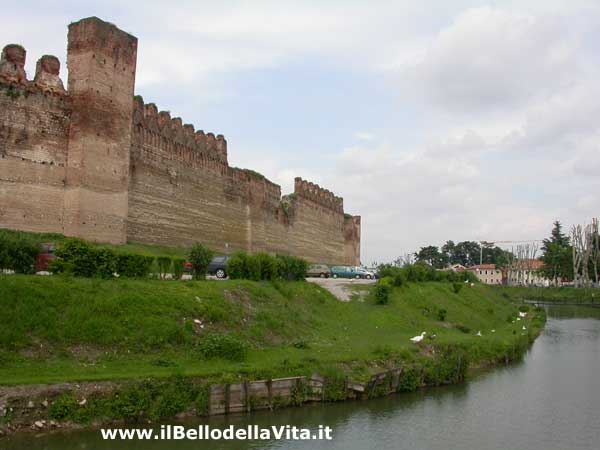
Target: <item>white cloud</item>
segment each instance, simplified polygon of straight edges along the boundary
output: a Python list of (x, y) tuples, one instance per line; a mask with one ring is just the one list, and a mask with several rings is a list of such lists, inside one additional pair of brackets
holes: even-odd
[(451, 111), (470, 112), (487, 111), (519, 105), (569, 85), (577, 76), (580, 69), (577, 54), (578, 42), (571, 35), (560, 17), (552, 15), (532, 15), (487, 6), (468, 10), (462, 13), (447, 27), (436, 34), (417, 61), (401, 66), (400, 73), (404, 81), (420, 88), (420, 93), (437, 106)]
[(374, 135), (372, 133), (366, 132), (362, 131), (364, 132), (359, 132), (355, 133), (355, 135), (356, 139), (364, 141), (371, 141), (374, 139)]

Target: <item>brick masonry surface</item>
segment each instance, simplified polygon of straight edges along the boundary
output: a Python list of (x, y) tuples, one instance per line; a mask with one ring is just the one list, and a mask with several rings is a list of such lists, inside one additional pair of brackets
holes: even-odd
[(312, 262), (355, 265), (360, 263), (361, 218), (344, 214), (343, 200), (327, 190), (300, 178), (296, 178), (293, 194), (282, 196), (280, 187), (254, 171), (228, 166), (226, 141), (223, 136), (201, 131), (134, 95), (137, 51), (137, 38), (106, 22), (92, 16), (69, 25), (67, 64), (70, 72), (66, 90), (59, 76), (60, 62), (54, 56), (44, 55), (37, 62), (35, 79), (28, 80), (24, 70), (26, 50), (17, 44), (5, 45), (0, 62), (0, 227), (39, 232), (55, 232), (101, 242), (116, 243), (134, 242), (178, 246), (201, 242), (220, 253), (242, 250), (302, 256)]

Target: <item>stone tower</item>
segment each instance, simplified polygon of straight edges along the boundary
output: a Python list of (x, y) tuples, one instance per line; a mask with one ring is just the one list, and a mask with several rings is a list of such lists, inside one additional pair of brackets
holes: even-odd
[(98, 241), (118, 244), (126, 242), (126, 229), (128, 210), (128, 190), (134, 87), (137, 51), (137, 38), (120, 30), (115, 26), (93, 16), (71, 24), (68, 33), (68, 89), (71, 99), (71, 112), (64, 203), (64, 234), (70, 236), (79, 236)]

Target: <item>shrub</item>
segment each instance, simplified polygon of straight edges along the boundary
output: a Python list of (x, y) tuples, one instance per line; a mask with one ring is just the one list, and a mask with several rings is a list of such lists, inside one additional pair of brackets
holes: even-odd
[(463, 286), (463, 283), (454, 282), (452, 285), (453, 291), (457, 294), (460, 292)]
[(473, 272), (469, 270), (464, 271), (457, 274), (458, 278), (458, 281), (466, 282), (471, 283), (478, 283), (479, 281), (477, 277)]
[(172, 262), (173, 266), (173, 270), (174, 278), (178, 280), (180, 280), (184, 272), (185, 266), (185, 262), (186, 262), (185, 258), (173, 258)]
[(50, 264), (50, 269), (57, 273), (68, 273), (75, 276), (111, 278), (116, 271), (121, 277), (139, 278), (147, 276), (150, 270), (155, 257), (129, 253), (115, 253), (110, 248), (96, 247), (85, 241), (73, 238), (67, 239), (60, 244), (55, 253), (57, 259)]
[(147, 277), (150, 272), (154, 258), (153, 256), (128, 253), (121, 253), (116, 256), (116, 271), (121, 277), (138, 278)]
[(35, 265), (37, 257), (40, 252), (38, 243), (31, 238), (21, 233), (17, 233), (0, 230), (0, 269), (11, 269), (18, 273), (33, 273), (35, 270)]
[(111, 278), (116, 271), (117, 273), (117, 260), (114, 252), (108, 249), (102, 248), (94, 248), (90, 256), (95, 260), (95, 271), (94, 275), (103, 278)]
[(404, 367), (400, 378), (397, 390), (399, 392), (408, 392), (413, 391), (420, 387), (422, 383), (422, 374), (421, 370), (413, 365), (409, 365)]
[(445, 321), (445, 319), (447, 315), (447, 310), (445, 309), (439, 309), (437, 315), (439, 321)]
[(189, 259), (192, 265), (193, 277), (203, 279), (206, 277), (208, 266), (214, 254), (210, 249), (199, 243), (197, 243), (190, 249)]
[(457, 272), (437, 270), (420, 261), (419, 263), (411, 264), (400, 267), (393, 266), (388, 264), (380, 265), (378, 269), (380, 277), (393, 277), (395, 286), (400, 286), (408, 282), (418, 283), (427, 281), (452, 283), (459, 282), (478, 282), (476, 276), (470, 271)]
[(384, 277), (377, 282), (374, 288), (373, 294), (375, 303), (380, 305), (384, 305), (389, 303), (389, 297), (392, 289), (393, 281), (390, 277)]
[(196, 412), (198, 416), (204, 416), (208, 415), (209, 411), (210, 392), (208, 384), (200, 387), (198, 394), (195, 400)]
[(231, 279), (243, 279), (248, 278), (247, 267), (246, 261), (247, 257), (246, 253), (239, 251), (232, 254), (227, 264), (228, 274)]
[(194, 399), (194, 390), (190, 382), (181, 376), (176, 376), (166, 382), (158, 384), (155, 388), (153, 394), (153, 400), (148, 412), (148, 417), (155, 420), (165, 417), (173, 417), (178, 413), (184, 411)]
[[(96, 249), (89, 243), (80, 239), (74, 238), (63, 240), (54, 253), (57, 258), (50, 266), (50, 269), (55, 272), (65, 272), (70, 273), (75, 276), (88, 277), (93, 277), (98, 274), (98, 270), (97, 266), (98, 262)], [(107, 263), (106, 259), (109, 253), (102, 253), (103, 265), (103, 270), (107, 270)]]
[(77, 398), (71, 393), (65, 393), (59, 397), (50, 405), (48, 410), (48, 414), (51, 419), (55, 419), (60, 420), (72, 417), (78, 406)]
[(436, 355), (435, 359), (426, 361), (424, 368), (424, 383), (429, 386), (437, 386), (445, 384), (457, 383), (464, 380), (468, 368), (469, 362), (468, 355), (466, 351), (458, 346), (454, 345), (441, 345), (436, 347)]
[(427, 267), (423, 264), (414, 264), (408, 267), (409, 273), (407, 277), (409, 281), (420, 282), (428, 281), (428, 276), (430, 273)]
[(275, 280), (278, 276), (278, 262), (275, 257), (265, 253), (259, 253), (253, 256), (258, 261), (260, 268), (260, 278), (263, 280)]
[(249, 279), (257, 281), (263, 280), (267, 280), (271, 281), (280, 278), (286, 280), (304, 280), (308, 266), (308, 262), (303, 259), (291, 256), (285, 256), (279, 255), (275, 257), (265, 253), (259, 253), (255, 255), (248, 255), (244, 252), (238, 251), (233, 254), (228, 262), (228, 273), (231, 279)]
[(404, 272), (400, 270), (396, 272), (395, 272), (393, 276), (393, 285), (397, 287), (399, 287), (405, 284), (406, 282), (406, 276)]
[(247, 276), (250, 280), (259, 281), (261, 280), (261, 261), (254, 255), (248, 255), (246, 258), (246, 270)]
[(159, 271), (159, 274), (161, 279), (165, 279), (168, 272), (169, 273), (170, 273), (173, 262), (171, 258), (167, 256), (161, 256), (156, 259)]
[(292, 281), (297, 280), (304, 280), (309, 266), (308, 262), (304, 259), (292, 256), (279, 255), (276, 257), (278, 268), (278, 277), (283, 279)]
[(323, 369), (322, 374), (325, 380), (323, 388), (323, 396), (324, 400), (329, 402), (340, 401), (346, 399), (346, 378), (344, 372), (336, 367), (331, 367)]
[(241, 361), (245, 359), (247, 352), (247, 345), (239, 339), (230, 335), (213, 333), (208, 335), (200, 342), (199, 347), (200, 354), (207, 359), (220, 358), (235, 361)]

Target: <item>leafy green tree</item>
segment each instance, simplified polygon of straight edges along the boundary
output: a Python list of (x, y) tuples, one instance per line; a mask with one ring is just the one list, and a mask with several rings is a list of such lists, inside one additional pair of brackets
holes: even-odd
[(457, 259), (456, 250), (456, 245), (452, 240), (448, 240), (443, 246), (442, 245), (441, 252), (446, 255), (450, 264), (462, 264), (460, 263), (462, 262)]
[(419, 252), (415, 253), (415, 257), (418, 263), (419, 262), (425, 263), (434, 268), (440, 269), (445, 268), (448, 264), (448, 259), (447, 255), (439, 251), (438, 247), (434, 246), (428, 246), (426, 247), (422, 247)]
[(456, 244), (454, 251), (455, 259), (455, 263), (461, 264), (467, 267), (479, 264), (480, 254), (480, 247), (479, 243), (472, 241), (463, 241)]

